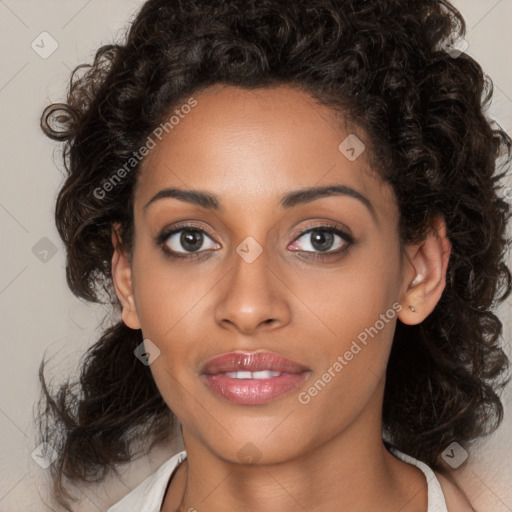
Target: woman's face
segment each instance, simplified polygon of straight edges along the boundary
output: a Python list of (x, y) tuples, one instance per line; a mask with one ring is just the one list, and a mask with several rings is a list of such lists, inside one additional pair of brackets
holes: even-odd
[[(229, 86), (217, 86), (194, 97), (198, 105), (180, 111), (179, 119), (146, 158), (136, 186), (134, 205), (135, 238), (130, 277), (136, 313), (125, 312), (125, 323), (141, 331), (161, 352), (149, 366), (163, 398), (182, 423), (185, 440), (194, 440), (225, 460), (259, 459), (262, 463), (287, 460), (304, 453), (357, 426), (359, 435), (379, 435), (385, 371), (396, 321), (406, 287), (414, 275), (402, 263), (398, 234), (398, 211), (392, 190), (368, 167), (364, 133), (346, 129), (342, 119), (304, 93), (285, 87), (249, 91)], [(281, 368), (281, 375), (227, 373), (237, 361), (230, 358), (231, 367), (206, 367), (210, 359), (231, 352), (271, 352), (297, 364), (288, 371), (271, 356), (263, 356), (254, 372)], [(216, 199), (198, 204), (191, 196), (178, 198), (166, 189), (198, 191)], [(299, 191), (338, 186), (337, 192), (295, 195)]]

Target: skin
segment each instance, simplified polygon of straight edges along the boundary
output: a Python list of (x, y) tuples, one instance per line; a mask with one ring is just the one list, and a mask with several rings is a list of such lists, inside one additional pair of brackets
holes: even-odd
[[(303, 92), (285, 86), (250, 91), (219, 84), (195, 96), (198, 103), (149, 153), (139, 174), (134, 199), (135, 240), (132, 257), (122, 249), (120, 234), (113, 230), (114, 255), (112, 261), (114, 284), (123, 308), (123, 321), (158, 346), (161, 355), (149, 366), (163, 398), (180, 420), (188, 459), (178, 468), (166, 495), (162, 510), (232, 511), (237, 510), (292, 512), (299, 510), (330, 512), (367, 510), (425, 512), (427, 505), (426, 479), (418, 469), (395, 458), (382, 446), (381, 417), (386, 368), (397, 318), (408, 325), (421, 322), (432, 311), (444, 290), (450, 247), (443, 218), (437, 219), (436, 228), (422, 243), (401, 248), (398, 236), (398, 209), (393, 191), (369, 166), (366, 152), (351, 162), (337, 148), (350, 133), (364, 141), (368, 138), (362, 130), (348, 127), (341, 116)], [(309, 377), (300, 387), (268, 403), (256, 406), (236, 405), (213, 394), (199, 377), (202, 365), (211, 358), (235, 350), (253, 351), (267, 349), (309, 367)], [(298, 394), (308, 390), (350, 347), (354, 339), (397, 303), (403, 307), (308, 404), (299, 403)], [(155, 240), (167, 228), (173, 227), (186, 220), (206, 231), (200, 259), (170, 259)], [(347, 185), (368, 199), (372, 206), (348, 195), (331, 195), (284, 211), (278, 204), (283, 195), (297, 189), (335, 184)], [(347, 251), (324, 260), (313, 260), (310, 227), (327, 224), (352, 232), (353, 245), (335, 235), (328, 252), (344, 246)], [(216, 196), (223, 209), (217, 212), (174, 198), (162, 198), (143, 208), (160, 190), (170, 187), (206, 191)], [(256, 240), (263, 252), (249, 264), (235, 250), (249, 236)], [(244, 463), (237, 454), (250, 441), (260, 457), (251, 463)], [(187, 254), (177, 235), (166, 246)]]

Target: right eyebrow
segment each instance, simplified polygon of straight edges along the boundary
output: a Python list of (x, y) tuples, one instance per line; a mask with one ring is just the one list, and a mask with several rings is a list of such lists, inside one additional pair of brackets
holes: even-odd
[(182, 201), (191, 203), (206, 209), (217, 211), (223, 211), (219, 201), (215, 196), (207, 192), (196, 190), (185, 190), (172, 187), (160, 190), (143, 206), (143, 210), (147, 210), (150, 205), (159, 200), (166, 198), (174, 198)]

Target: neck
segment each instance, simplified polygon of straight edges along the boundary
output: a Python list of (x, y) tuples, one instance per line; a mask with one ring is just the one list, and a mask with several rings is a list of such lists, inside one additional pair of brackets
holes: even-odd
[(282, 512), (295, 512), (302, 509), (311, 512), (339, 512), (341, 503), (346, 512), (378, 509), (382, 512), (424, 512), (427, 507), (427, 486), (423, 473), (415, 467), (398, 460), (387, 451), (382, 442), (380, 432), (365, 432), (357, 423), (321, 445), (293, 459), (273, 464), (242, 464), (224, 459), (215, 454), (185, 429), (183, 430), (185, 445), (187, 449), (187, 460), (181, 465), (172, 481), (164, 503), (163, 512), (179, 511), (210, 510), (225, 512), (236, 510), (246, 510), (249, 503), (251, 512), (264, 512), (271, 510)]

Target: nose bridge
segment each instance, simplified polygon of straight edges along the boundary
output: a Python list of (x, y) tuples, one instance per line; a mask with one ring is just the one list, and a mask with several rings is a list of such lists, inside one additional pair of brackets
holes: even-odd
[(284, 292), (285, 288), (272, 270), (271, 254), (267, 251), (252, 237), (247, 237), (236, 248), (233, 260), (234, 268), (225, 285), (225, 290), (216, 307), (215, 314), (217, 323), (224, 326), (231, 325), (242, 331), (247, 333), (265, 326), (281, 326), (287, 323), (291, 316)]

